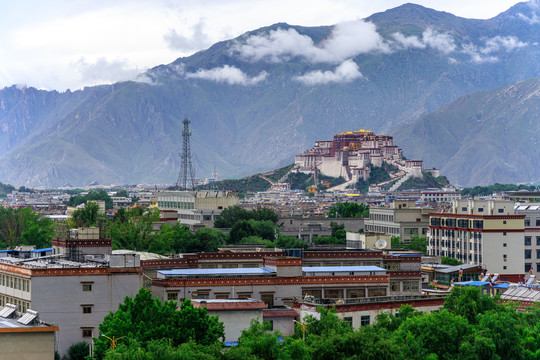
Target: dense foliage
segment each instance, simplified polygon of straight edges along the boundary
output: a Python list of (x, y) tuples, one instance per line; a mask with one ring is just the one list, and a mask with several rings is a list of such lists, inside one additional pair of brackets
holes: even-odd
[(16, 188), (13, 186), (8, 184), (4, 184), (0, 182), (0, 198), (6, 198), (7, 194), (11, 193)]
[(149, 347), (155, 349), (153, 341), (158, 340), (175, 347), (191, 341), (197, 344), (208, 346), (214, 344), (225, 337), (223, 323), (219, 322), (217, 317), (208, 315), (206, 309), (194, 308), (189, 299), (184, 300), (178, 310), (176, 302), (168, 302), (162, 303), (158, 298), (152, 298), (150, 291), (142, 288), (134, 298), (126, 297), (123, 304), (120, 304), (117, 311), (106, 316), (104, 320), (99, 327), (99, 337), (94, 339), (95, 349), (94, 355), (95, 359), (103, 359), (107, 351), (111, 346), (109, 338), (115, 338), (126, 337), (125, 342), (134, 346), (138, 349)]
[(509, 184), (501, 184), (497, 183), (492, 185), (486, 186), (476, 186), (472, 188), (466, 188), (462, 189), (461, 194), (464, 196), (472, 196), (470, 197), (479, 196), (486, 196), (491, 195), (494, 193), (508, 191), (514, 191), (523, 190), (534, 191), (538, 189), (534, 186), (521, 185)]
[(70, 197), (69, 201), (66, 202), (66, 205), (71, 206), (77, 206), (81, 204), (85, 204), (89, 200), (101, 200), (105, 201), (105, 207), (107, 210), (113, 208), (113, 203), (112, 199), (104, 189), (94, 190), (90, 191), (87, 195), (83, 196), (84, 195), (75, 195)]
[(406, 180), (397, 190), (418, 189), (437, 188), (441, 188), (449, 183), (448, 179), (444, 176), (434, 177), (431, 173), (423, 172), (423, 177), (412, 177)]
[(454, 258), (443, 256), (441, 259), (441, 264), (455, 266), (463, 264), (462, 262)]
[(266, 208), (260, 208), (252, 210), (247, 210), (238, 205), (234, 205), (236, 206), (231, 206), (224, 209), (219, 217), (214, 221), (214, 227), (219, 228), (231, 228), (237, 221), (242, 220), (251, 220), (264, 221), (268, 220), (276, 224), (278, 220), (278, 216), (277, 213), (270, 209)]
[(380, 168), (369, 163), (368, 165), (371, 169), (370, 176), (367, 180), (359, 179), (354, 187), (362, 193), (368, 192), (369, 185), (378, 184), (390, 180), (391, 178), (389, 174), (399, 171), (396, 166), (384, 162)]
[[(398, 317), (386, 312), (379, 315), (375, 324), (354, 329), (345, 321), (336, 315), (336, 309), (319, 307), (319, 319), (311, 316), (304, 317), (305, 334), (301, 324), (297, 324), (294, 336), (285, 337), (278, 331), (270, 332), (269, 324), (253, 320), (250, 327), (243, 331), (236, 347), (221, 350), (219, 343), (213, 342), (207, 345), (193, 336), (183, 336), (179, 344), (171, 340), (171, 335), (161, 336), (161, 328), (168, 329), (168, 324), (151, 333), (149, 326), (144, 332), (147, 336), (144, 341), (127, 339), (120, 343), (116, 351), (108, 350), (106, 359), (138, 360), (147, 359), (214, 359), (279, 360), (283, 359), (324, 360), (353, 359), (423, 360), (428, 359), (490, 359), (537, 359), (540, 354), (540, 307), (529, 308), (526, 312), (517, 311), (513, 304), (502, 304), (500, 298), (481, 293), (481, 289), (474, 287), (457, 287), (448, 297), (442, 309), (438, 312), (424, 313), (416, 311), (409, 305), (401, 306)], [(116, 334), (131, 334), (135, 332), (130, 326), (134, 322), (128, 318), (127, 324), (119, 323)], [(138, 308), (141, 318), (148, 315), (153, 325), (158, 317), (152, 316), (145, 308)]]
[(391, 236), (391, 249), (402, 249), (422, 252), (425, 256), (427, 253), (427, 244), (426, 237), (422, 237), (414, 236), (411, 237), (411, 241), (407, 244), (401, 241), (399, 236)]
[(295, 164), (291, 164), (284, 167), (280, 168), (276, 170), (272, 173), (268, 175), (266, 175), (267, 178), (274, 182), (277, 182), (285, 175), (291, 170), (294, 165)]
[(329, 209), (328, 216), (330, 218), (354, 218), (365, 217), (365, 218), (369, 217), (369, 205), (361, 204), (350, 202), (337, 202)]
[(33, 211), (30, 207), (24, 208), (20, 208), (0, 207), (0, 248), (13, 248), (20, 245), (34, 245), (38, 248), (46, 248), (51, 246), (52, 237), (54, 229), (52, 220), (46, 217), (42, 217), (37, 213)]
[(254, 192), (259, 192), (268, 190), (272, 185), (266, 180), (257, 175), (253, 175), (244, 178), (238, 179), (230, 179), (218, 181), (204, 185), (198, 186), (197, 187), (198, 190), (209, 189), (213, 189), (234, 191), (238, 191), (239, 193)]

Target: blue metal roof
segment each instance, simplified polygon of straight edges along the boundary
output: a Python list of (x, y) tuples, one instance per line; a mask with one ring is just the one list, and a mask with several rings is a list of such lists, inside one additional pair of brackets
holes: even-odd
[(494, 285), (493, 288), (497, 288), (508, 289), (508, 285), (509, 285), (508, 283), (504, 283), (502, 284)]
[(318, 267), (302, 267), (302, 272), (372, 272), (376, 271), (378, 272), (382, 271), (386, 272), (386, 269), (375, 266), (322, 266)]
[(52, 247), (50, 248), (45, 248), (41, 249), (29, 250), (32, 252), (43, 252), (52, 251)]
[(457, 286), (475, 286), (479, 287), (491, 284), (489, 282), (477, 281), (468, 281), (466, 282), (454, 282), (453, 284)]
[(166, 276), (199, 276), (203, 275), (207, 276), (214, 275), (221, 275), (219, 276), (228, 275), (264, 275), (275, 274), (275, 271), (267, 268), (261, 267), (263, 268), (225, 268), (203, 269), (184, 269), (162, 270), (156, 271)]

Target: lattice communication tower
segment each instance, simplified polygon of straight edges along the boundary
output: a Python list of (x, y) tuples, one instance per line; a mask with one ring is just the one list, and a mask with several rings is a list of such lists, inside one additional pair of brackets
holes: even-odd
[(182, 152), (179, 154), (181, 158), (181, 165), (179, 174), (178, 179), (176, 185), (177, 189), (186, 190), (188, 189), (188, 181), (191, 182), (191, 188), (194, 189), (195, 185), (194, 177), (194, 173), (191, 150), (190, 149), (190, 140), (191, 132), (189, 128), (190, 120), (186, 119), (183, 120), (184, 128), (182, 132), (183, 142)]

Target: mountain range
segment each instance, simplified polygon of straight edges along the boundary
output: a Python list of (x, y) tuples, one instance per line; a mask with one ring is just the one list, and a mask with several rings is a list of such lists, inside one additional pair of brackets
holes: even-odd
[(337, 132), (362, 128), (393, 135), (407, 157), (425, 159), (427, 165), (441, 168), (451, 181), (463, 186), (505, 181), (516, 182), (537, 181), (540, 177), (540, 171), (532, 165), (540, 154), (534, 144), (538, 141), (537, 120), (534, 109), (538, 107), (536, 80), (526, 81), (540, 76), (540, 9), (535, 1), (518, 4), (489, 20), (466, 19), (413, 4), (407, 4), (357, 21), (322, 27), (303, 27), (280, 23), (252, 31), (166, 65), (159, 65), (140, 75), (137, 80), (62, 92), (14, 86), (0, 90), (0, 178), (2, 182), (28, 186), (86, 185), (93, 181), (104, 183), (175, 183), (178, 176), (182, 138), (182, 119), (189, 116), (192, 127), (191, 145), (198, 177), (209, 176), (214, 166), (222, 176), (238, 176), (272, 169), (290, 163), (294, 155), (312, 147), (315, 140), (330, 139)]

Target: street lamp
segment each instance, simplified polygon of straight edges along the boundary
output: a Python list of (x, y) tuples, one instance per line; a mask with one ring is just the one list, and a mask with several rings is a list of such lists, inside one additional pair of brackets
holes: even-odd
[(105, 337), (110, 340), (110, 344), (113, 350), (117, 347), (117, 341), (127, 336), (118, 337), (120, 338), (115, 338), (114, 336), (111, 338), (106, 335), (102, 334), (101, 336)]
[(307, 324), (300, 321), (294, 320), (293, 321), (301, 325), (303, 336), (303, 340), (305, 343), (305, 334), (307, 329), (306, 328)]

